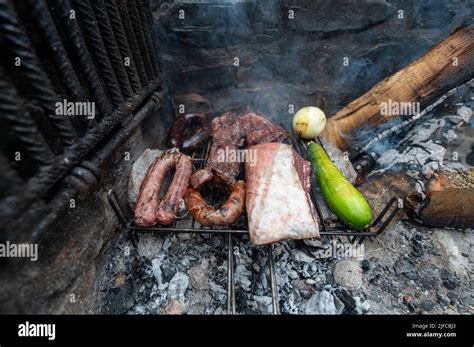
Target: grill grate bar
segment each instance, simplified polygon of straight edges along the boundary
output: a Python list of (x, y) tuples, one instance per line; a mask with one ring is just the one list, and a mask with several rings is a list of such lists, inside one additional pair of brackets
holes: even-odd
[(136, 65), (142, 85), (143, 86), (147, 85), (149, 81), (147, 73), (144, 66), (144, 60), (143, 56), (139, 53), (140, 51), (131, 21), (125, 0), (116, 0), (117, 4), (122, 20), (124, 27), (132, 53), (133, 59)]
[(228, 314), (236, 314), (235, 286), (234, 269), (234, 261), (233, 244), (232, 235), (228, 233), (227, 237), (228, 247), (228, 279), (227, 302), (227, 308)]
[(141, 88), (141, 84), (136, 65), (130, 47), (126, 33), (124, 27), (120, 13), (118, 10), (115, 0), (106, 0), (105, 3), (106, 10), (108, 14), (111, 25), (114, 32), (117, 43), (120, 51), (123, 58), (128, 58), (130, 62), (129, 66), (126, 66), (132, 88), (136, 94)]
[(56, 5), (55, 13), (63, 25), (66, 33), (67, 39), (71, 42), (71, 46), (79, 62), (82, 73), (83, 72), (86, 82), (95, 102), (96, 102), (100, 113), (105, 114), (109, 114), (112, 110), (112, 105), (101, 82), (95, 66), (93, 63), (91, 55), (88, 50), (80, 29), (76, 20), (71, 20), (70, 15), (71, 11), (73, 11), (69, 0), (58, 1)]
[[(24, 183), (20, 176), (16, 172), (11, 166), (9, 160), (0, 152), (0, 179), (2, 180), (2, 184), (7, 188), (7, 192), (9, 191), (13, 191), (15, 192), (23, 188)], [(4, 210), (0, 210), (0, 218), (5, 212)], [(5, 194), (5, 191), (1, 192)]]
[(248, 230), (244, 230), (240, 229), (236, 230), (232, 229), (222, 229), (214, 228), (216, 229), (194, 228), (189, 228), (167, 227), (136, 227), (133, 223), (129, 222), (127, 225), (127, 229), (136, 231), (142, 233), (148, 233), (150, 232), (158, 234), (167, 234), (171, 232), (180, 233), (191, 233), (214, 234), (248, 234)]
[[(236, 229), (206, 228), (202, 227), (198, 228), (191, 228), (169, 227), (140, 227), (136, 226), (132, 221), (126, 224), (127, 229), (136, 231), (140, 233), (147, 233), (166, 234), (171, 232), (180, 233), (191, 233), (214, 234), (249, 234), (249, 231), (246, 229)], [(349, 231), (340, 231), (336, 230), (326, 231), (327, 232), (321, 231), (320, 234), (322, 236), (337, 236), (368, 237), (377, 236), (381, 234), (383, 230), (381, 228), (376, 231), (363, 231), (359, 232)], [(394, 210), (391, 215), (393, 215), (392, 219), (398, 210)]]
[[(79, 81), (78, 77), (69, 59), (62, 41), (57, 30), (50, 12), (44, 0), (30, 0), (29, 3), (32, 9), (34, 19), (47, 45), (48, 45), (58, 69), (67, 92), (74, 100), (81, 101), (85, 101), (89, 99), (88, 95), (83, 91), (84, 89)], [(85, 119), (84, 121), (89, 128), (97, 125), (95, 119)]]
[(151, 14), (152, 13), (149, 7), (149, 2), (145, 0), (138, 0), (137, 4), (137, 8), (142, 26), (144, 37), (145, 44), (147, 48), (153, 74), (156, 78), (158, 75), (158, 66), (157, 59), (158, 55), (152, 38), (153, 38), (152, 30), (153, 30)]
[(127, 99), (133, 96), (133, 93), (128, 74), (125, 69), (124, 60), (121, 54), (111, 26), (109, 18), (107, 14), (103, 0), (93, 0), (91, 3), (95, 13), (95, 16), (97, 20), (110, 61), (113, 67), (123, 95)]
[(134, 0), (130, 0), (126, 2), (128, 7), (128, 11), (130, 20), (138, 47), (140, 51), (146, 53), (142, 55), (146, 73), (149, 76), (153, 76), (153, 70), (151, 64), (150, 57), (150, 53), (147, 48), (145, 44), (144, 34), (142, 28), (142, 24), (136, 7), (136, 3)]
[(108, 200), (112, 207), (115, 213), (119, 220), (119, 221), (122, 225), (126, 225), (127, 222), (122, 209), (118, 200), (116, 193), (111, 189), (108, 192), (107, 196)]
[(21, 25), (16, 11), (10, 1), (0, 1), (0, 28), (6, 42), (6, 48), (13, 56), (21, 59), (21, 65), (18, 67), (23, 74), (30, 87), (35, 91), (34, 96), (40, 102), (42, 107), (56, 129), (65, 147), (70, 147), (77, 139), (77, 133), (69, 119), (56, 115), (54, 106), (58, 98), (56, 94), (49, 78), (44, 70), (28, 36)]
[(115, 72), (111, 64), (102, 36), (101, 36), (99, 27), (97, 23), (98, 21), (88, 0), (83, 0), (79, 1), (75, 0), (75, 6), (80, 14), (80, 17), (87, 40), (94, 54), (96, 62), (101, 72), (103, 80), (113, 104), (116, 109), (120, 108), (123, 104), (124, 100)]
[(272, 296), (272, 300), (273, 314), (275, 315), (279, 315), (280, 313), (280, 309), (278, 299), (278, 286), (277, 281), (274, 261), (273, 257), (272, 246), (270, 243), (268, 246), (267, 244), (268, 259), (270, 278), (271, 292)]
[(30, 112), (21, 109), (19, 105), (19, 97), (16, 89), (6, 78), (5, 74), (3, 72), (3, 67), (0, 66), (0, 88), (2, 95), (2, 99), (0, 102), (0, 115), (6, 119), (9, 127), (30, 156), (41, 165), (48, 165), (54, 157), (47, 144), (43, 136), (38, 130)]

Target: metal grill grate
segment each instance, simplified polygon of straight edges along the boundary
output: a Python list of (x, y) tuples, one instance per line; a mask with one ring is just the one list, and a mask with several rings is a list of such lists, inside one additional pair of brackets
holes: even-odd
[[(54, 220), (53, 216), (79, 191), (88, 189), (97, 179), (97, 167), (93, 160), (84, 162), (84, 158), (97, 150), (97, 145), (120, 127), (125, 127), (135, 120), (132, 116), (159, 86), (159, 71), (149, 2), (140, 0), (29, 0), (22, 2), (0, 0), (0, 40), (2, 47), (0, 70), (0, 87), (2, 96), (0, 100), (1, 144), (1, 179), (8, 188), (0, 198), (0, 228), (17, 229), (17, 220), (21, 219), (24, 230), (38, 224), (39, 217), (50, 214), (52, 218), (42, 218), (42, 228), (46, 226), (44, 220)], [(93, 102), (97, 113), (95, 118), (65, 116), (56, 114), (56, 103), (65, 99), (69, 102)], [(70, 187), (58, 193), (57, 183), (68, 174), (67, 181)], [(38, 236), (38, 231), (26, 234), (16, 233), (13, 238), (28, 239), (33, 235)], [(159, 105), (162, 94), (147, 100)], [(67, 186), (60, 181), (60, 188)]]
[[(155, 226), (157, 227), (140, 227), (135, 225), (132, 218), (127, 218), (127, 214), (120, 204), (115, 192), (111, 190), (108, 195), (109, 201), (125, 231), (129, 232), (132, 240), (136, 234), (150, 233), (156, 235), (171, 233), (206, 233), (216, 235), (223, 235), (227, 244), (228, 258), (228, 266), (227, 311), (230, 315), (236, 313), (234, 269), (234, 252), (233, 254), (234, 241), (233, 234), (248, 234), (248, 229), (233, 229), (231, 225), (229, 228), (221, 227), (196, 227), (194, 217), (192, 220), (192, 228), (181, 228), (176, 226), (176, 221), (169, 227)], [(349, 237), (351, 243), (361, 243), (365, 237), (372, 237), (380, 235), (399, 211), (396, 197), (392, 198), (372, 224), (363, 231), (355, 231), (347, 230), (342, 224), (334, 225), (326, 225), (324, 216), (322, 214), (317, 199), (315, 199), (315, 188), (313, 183), (311, 197), (318, 214), (321, 228), (320, 233), (323, 237), (342, 236)], [(275, 266), (272, 249), (272, 244), (266, 246), (268, 258), (268, 267), (272, 300), (273, 314), (280, 314), (280, 307), (278, 301), (278, 289)], [(194, 153), (192, 157), (195, 169), (202, 168), (209, 152), (210, 144), (200, 153)], [(303, 141), (298, 142), (292, 141), (294, 146), (300, 154), (306, 153), (304, 149), (305, 145)]]

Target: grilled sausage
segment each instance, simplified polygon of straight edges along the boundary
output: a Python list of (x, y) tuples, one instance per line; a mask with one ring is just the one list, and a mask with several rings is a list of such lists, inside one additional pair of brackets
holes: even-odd
[(195, 219), (202, 225), (207, 226), (221, 226), (230, 225), (235, 222), (244, 210), (246, 185), (244, 181), (238, 181), (232, 188), (232, 192), (227, 200), (221, 208), (217, 210), (207, 204), (202, 197), (199, 191), (192, 188), (189, 188), (186, 193), (185, 198), (186, 206)]
[[(179, 148), (186, 152), (191, 152), (196, 150), (210, 135), (210, 131), (207, 116), (199, 113), (189, 113), (191, 114), (178, 115), (174, 121), (168, 134), (167, 142), (170, 147)], [(184, 139), (186, 127), (187, 128), (192, 126), (196, 126), (197, 130), (193, 135), (188, 138)]]
[(197, 190), (203, 185), (211, 180), (214, 176), (212, 172), (206, 169), (202, 169), (197, 171), (193, 174), (192, 175), (190, 179), (190, 183), (191, 187)]
[(211, 128), (206, 124), (204, 124), (190, 137), (184, 140), (181, 147), (184, 152), (189, 153), (193, 152), (199, 148), (207, 139), (210, 135), (211, 131)]
[(184, 133), (183, 129), (185, 128), (186, 124), (185, 115), (178, 115), (174, 120), (168, 133), (167, 142), (168, 146), (172, 148), (180, 148), (182, 144), (182, 140)]
[[(192, 172), (192, 163), (190, 158), (183, 154), (176, 151), (167, 151), (153, 162), (148, 171), (141, 185), (137, 201), (135, 212), (135, 223), (140, 226), (147, 227), (152, 226), (158, 223), (165, 225), (171, 224), (176, 217), (179, 210), (179, 206), (185, 194), (189, 184), (189, 178)], [(159, 199), (160, 193), (167, 174), (173, 168), (175, 168), (175, 174), (166, 194), (160, 202)]]

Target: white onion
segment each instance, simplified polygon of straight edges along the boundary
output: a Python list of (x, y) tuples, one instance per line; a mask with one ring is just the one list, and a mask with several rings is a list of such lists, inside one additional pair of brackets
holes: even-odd
[(321, 109), (312, 106), (308, 106), (301, 109), (296, 113), (293, 119), (293, 129), (301, 138), (306, 139), (313, 139), (319, 135), (323, 130), (325, 126), (326, 122), (326, 117), (324, 113)]

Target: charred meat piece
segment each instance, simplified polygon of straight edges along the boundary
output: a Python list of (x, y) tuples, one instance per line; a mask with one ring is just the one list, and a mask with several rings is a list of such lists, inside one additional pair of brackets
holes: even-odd
[(255, 112), (246, 112), (240, 116), (239, 120), (245, 136), (247, 147), (262, 143), (281, 142), (289, 138), (289, 134), (286, 130)]
[(212, 142), (207, 160), (204, 169), (198, 171), (192, 175), (190, 183), (192, 188), (197, 189), (212, 178), (215, 184), (230, 190), (234, 185), (241, 168), (241, 163), (236, 161), (228, 161), (224, 154), (229, 152), (236, 151), (243, 145), (243, 132), (237, 115), (233, 113), (227, 113), (212, 120)]
[(204, 169), (197, 171), (191, 178), (190, 184), (195, 189), (197, 189), (207, 182), (212, 179), (214, 183), (229, 190), (233, 187), (240, 172), (241, 168), (241, 162), (229, 160), (226, 154), (235, 152), (244, 146), (246, 147), (261, 143), (280, 141), (286, 140), (289, 136), (288, 132), (279, 126), (256, 113), (252, 112), (246, 112), (240, 115), (232, 113), (228, 113), (216, 118), (212, 122), (212, 142), (208, 158)]
[(244, 181), (238, 181), (232, 188), (230, 196), (220, 209), (216, 209), (205, 202), (200, 193), (200, 192), (192, 188), (188, 188), (185, 198), (186, 206), (195, 219), (202, 225), (207, 226), (225, 226), (233, 224), (244, 211), (246, 186)]
[[(192, 171), (192, 163), (189, 157), (177, 151), (167, 151), (159, 157), (155, 159), (149, 168), (140, 188), (134, 215), (135, 215), (135, 223), (140, 226), (149, 227), (159, 223), (163, 225), (170, 225), (176, 217), (179, 211), (179, 206), (184, 196), (189, 185), (189, 181)], [(168, 172), (175, 167), (175, 174), (166, 194), (160, 202), (159, 200), (160, 192), (165, 181)]]
[(248, 150), (256, 152), (254, 165), (248, 161), (245, 165), (247, 187), (246, 204), (251, 242), (258, 245), (271, 243), (282, 240), (289, 239), (319, 238), (318, 226), (319, 222), (316, 211), (310, 196), (310, 179), (311, 168), (310, 164), (293, 151), (290, 145), (279, 143), (267, 143), (251, 146)]

